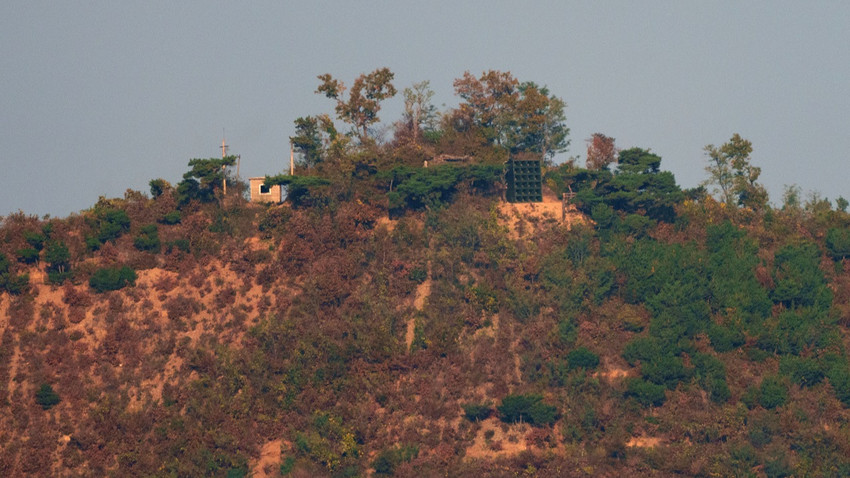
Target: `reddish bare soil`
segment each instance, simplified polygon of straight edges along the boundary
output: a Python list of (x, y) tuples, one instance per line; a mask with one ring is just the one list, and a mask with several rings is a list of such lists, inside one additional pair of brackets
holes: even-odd
[[(525, 437), (531, 427), (526, 424), (515, 424), (508, 426), (504, 425), (497, 418), (490, 418), (481, 422), (481, 428), (477, 431), (473, 443), (466, 450), (466, 457), (490, 459), (516, 455), (531, 448), (526, 441)], [(508, 428), (505, 432), (502, 427)]]
[(278, 439), (273, 441), (268, 442), (262, 446), (259, 458), (250, 462), (251, 476), (254, 478), (262, 478), (279, 476), (278, 469), (281, 463), (281, 454), (282, 440)]
[(547, 223), (556, 222), (565, 224), (569, 230), (573, 224), (588, 223), (589, 219), (578, 211), (574, 205), (568, 204), (565, 215), (562, 201), (550, 190), (544, 187), (543, 201), (538, 203), (499, 203), (500, 218), (504, 226), (508, 227), (510, 236), (514, 239), (522, 237), (531, 232), (535, 228)]
[(645, 448), (649, 448), (656, 447), (662, 444), (662, 439), (655, 437), (642, 436), (638, 437), (632, 437), (625, 445), (631, 447)]

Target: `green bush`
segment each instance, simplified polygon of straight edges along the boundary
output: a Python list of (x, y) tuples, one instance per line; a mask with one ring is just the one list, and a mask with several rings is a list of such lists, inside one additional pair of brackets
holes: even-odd
[(29, 275), (27, 274), (14, 275), (8, 274), (0, 274), (0, 289), (4, 289), (11, 294), (15, 295), (19, 295), (25, 292), (29, 285)]
[(8, 258), (0, 251), (0, 291), (5, 290), (12, 294), (16, 295), (22, 293), (26, 288), (29, 283), (29, 278), (27, 274), (17, 275), (10, 274), (10, 264)]
[(33, 248), (40, 251), (43, 247), (46, 238), (43, 234), (36, 232), (28, 231), (24, 233), (24, 237), (27, 243)]
[(498, 406), (498, 410), (503, 421), (512, 423), (521, 421), (525, 418), (527, 422), (527, 411), (535, 401), (541, 401), (543, 396), (535, 395), (509, 395), (502, 399), (502, 404)]
[(691, 358), (694, 365), (694, 373), (697, 377), (702, 388), (708, 392), (711, 400), (717, 403), (725, 403), (730, 398), (731, 394), (726, 379), (726, 372), (724, 364), (717, 358), (708, 354), (698, 353), (694, 353)]
[(745, 343), (745, 337), (742, 331), (735, 327), (726, 326), (713, 323), (707, 328), (707, 334), (713, 347), (717, 352), (721, 353), (730, 351), (739, 347)]
[(710, 379), (704, 386), (705, 389), (709, 394), (711, 400), (716, 403), (726, 403), (732, 395), (725, 377), (716, 377)]
[(557, 336), (561, 345), (566, 346), (570, 346), (576, 341), (578, 333), (576, 322), (572, 319), (564, 319), (557, 323)]
[(99, 249), (102, 244), (101, 243), (96, 237), (91, 236), (87, 236), (85, 239), (85, 243), (88, 250), (93, 251), (95, 251)]
[(827, 286), (823, 273), (819, 268), (821, 255), (816, 245), (812, 243), (802, 243), (797, 245), (787, 245), (778, 250), (775, 255), (774, 281), (775, 285), (772, 295), (775, 302), (781, 303), (790, 308), (801, 306), (813, 306), (818, 309), (823, 310), (828, 309), (832, 302), (832, 292)]
[(414, 282), (419, 283), (423, 283), (427, 278), (427, 271), (426, 269), (418, 267), (411, 270), (408, 275), (408, 279)]
[(413, 168), (402, 166), (381, 173), (380, 177), (388, 182), (395, 184), (395, 190), (387, 194), (390, 208), (397, 211), (406, 209), (419, 210), (427, 208), (437, 209), (450, 202), (462, 184), (471, 186), (482, 191), (493, 189), (493, 185), (499, 180), (503, 169), (502, 165), (473, 165), (462, 167), (458, 167), (451, 165), (441, 165), (436, 167), (424, 168)]
[(172, 250), (176, 248), (178, 250), (184, 253), (190, 253), (190, 243), (188, 239), (180, 238), (167, 243), (166, 253), (171, 253)]
[(691, 376), (690, 371), (684, 367), (683, 361), (678, 357), (668, 355), (664, 355), (647, 362), (642, 362), (641, 367), (641, 372), (644, 378), (649, 381), (659, 385), (663, 385), (672, 390), (681, 382), (689, 380)]
[(763, 420), (754, 420), (751, 422), (747, 431), (747, 437), (752, 445), (757, 448), (762, 448), (767, 445), (773, 440), (773, 436), (775, 433), (775, 427), (766, 420), (762, 419)]
[(626, 345), (623, 350), (622, 356), (630, 365), (634, 366), (638, 361), (643, 362), (649, 362), (658, 359), (661, 355), (661, 347), (656, 338), (650, 337), (638, 337)]
[(160, 222), (167, 225), (173, 225), (177, 224), (181, 222), (182, 218), (180, 211), (174, 210), (164, 215)]
[(763, 407), (767, 409), (772, 409), (783, 405), (787, 402), (788, 396), (787, 388), (780, 378), (775, 376), (773, 377), (767, 377), (763, 379), (759, 388), (758, 397), (758, 403)]
[(542, 396), (538, 395), (508, 395), (502, 400), (502, 404), (497, 407), (502, 420), (509, 423), (526, 422), (532, 425), (548, 425), (555, 422), (557, 414), (557, 408), (542, 402)]
[(158, 252), (161, 246), (160, 241), (158, 237), (142, 236), (137, 236), (134, 240), (134, 247), (141, 251)]
[(122, 234), (130, 229), (130, 219), (125, 211), (118, 209), (108, 209), (100, 213), (100, 225), (96, 240), (101, 244), (108, 241), (117, 239)]
[(138, 236), (134, 238), (134, 247), (140, 251), (159, 252), (161, 244), (158, 234), (157, 226), (154, 224), (149, 224), (142, 227)]
[(550, 425), (554, 424), (557, 418), (557, 408), (554, 406), (546, 404), (541, 401), (533, 403), (528, 411), (528, 421), (531, 425), (540, 426)]
[(650, 229), (656, 225), (657, 222), (645, 216), (637, 214), (630, 214), (624, 218), (620, 227), (623, 232), (631, 236), (640, 237), (645, 235)]
[(149, 183), (151, 195), (155, 199), (162, 195), (166, 191), (171, 190), (172, 188), (171, 184), (167, 181), (158, 177), (157, 179), (152, 179)]
[(65, 243), (60, 241), (50, 241), (47, 245), (44, 259), (48, 264), (46, 268), (49, 282), (53, 284), (60, 284), (71, 276), (70, 269), (70, 260), (71, 258), (69, 250)]
[(641, 404), (645, 406), (660, 406), (666, 401), (666, 391), (667, 387), (653, 383), (637, 378), (632, 378), (627, 381), (627, 389), (625, 393), (626, 398), (633, 397)]
[(493, 411), (489, 402), (481, 403), (473, 403), (475, 402), (462, 405), (462, 410), (463, 408), (465, 418), (474, 422), (486, 419), (491, 415)]
[(600, 361), (599, 356), (583, 346), (571, 351), (567, 356), (568, 363), (571, 370), (577, 368), (594, 369), (598, 366)]
[(59, 396), (50, 385), (45, 383), (35, 392), (35, 402), (45, 410), (47, 410), (58, 404), (61, 400)]
[(128, 266), (123, 266), (119, 268), (102, 268), (96, 271), (89, 281), (91, 288), (100, 293), (107, 291), (118, 290), (129, 285), (134, 285), (137, 277), (136, 272)]
[(283, 461), (279, 469), (280, 475), (285, 476), (289, 475), (294, 470), (295, 464), (295, 458), (292, 456), (287, 456)]
[(406, 446), (398, 446), (383, 450), (372, 463), (376, 475), (393, 475), (397, 466), (402, 463), (412, 461), (418, 454), (419, 450), (417, 446), (412, 445)]
[(34, 248), (24, 248), (16, 251), (17, 256), (19, 261), (28, 264), (32, 264), (36, 262), (39, 258), (40, 252)]
[(850, 229), (844, 228), (839, 229), (835, 228), (832, 228), (827, 231), (826, 238), (826, 246), (827, 250), (832, 257), (837, 260), (843, 259), (850, 256)]
[(754, 386), (749, 386), (741, 397), (741, 401), (748, 409), (752, 410), (757, 406), (759, 398), (759, 391), (758, 387)]
[(618, 218), (613, 208), (603, 203), (599, 203), (592, 206), (590, 215), (594, 222), (597, 229), (603, 231), (612, 229), (617, 223)]
[(828, 373), (828, 378), (831, 385), (836, 396), (846, 407), (850, 407), (850, 370), (846, 365), (842, 364), (831, 367)]
[(59, 285), (63, 283), (72, 276), (71, 272), (69, 271), (60, 272), (56, 271), (50, 271), (47, 273), (48, 277), (48, 281), (50, 284)]
[(809, 387), (821, 382), (825, 375), (823, 367), (814, 359), (794, 356), (784, 356), (780, 361), (780, 372), (788, 377), (795, 383), (804, 387)]
[(226, 478), (243, 478), (248, 476), (248, 469), (245, 467), (235, 467), (228, 469), (226, 474)]

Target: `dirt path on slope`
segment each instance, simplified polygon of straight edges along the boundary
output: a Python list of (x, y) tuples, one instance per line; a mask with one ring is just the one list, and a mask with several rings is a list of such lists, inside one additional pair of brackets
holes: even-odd
[[(430, 295), (432, 283), (431, 276), (431, 262), (428, 260), (427, 267), (427, 275), (425, 280), (420, 284), (417, 287), (413, 305), (417, 312), (422, 311), (426, 300)], [(408, 352), (412, 345), (415, 335), (415, 315), (407, 321), (406, 335), (405, 339)]]

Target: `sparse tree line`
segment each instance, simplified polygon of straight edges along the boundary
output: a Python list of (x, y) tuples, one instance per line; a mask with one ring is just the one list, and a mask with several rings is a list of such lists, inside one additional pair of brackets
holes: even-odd
[[(434, 93), (428, 80), (403, 89), (404, 110), (401, 119), (392, 123), (393, 139), (385, 140), (380, 115), (383, 103), (397, 95), (393, 73), (386, 67), (356, 77), (350, 87), (330, 74), (322, 74), (315, 92), (335, 102), (333, 112), (300, 117), (295, 120), (295, 135), (288, 139), (297, 155), (296, 176), (279, 175), (267, 176), (266, 185), (286, 185), (292, 203), (311, 204), (311, 200), (327, 201), (332, 190), (339, 199), (348, 200), (357, 195), (389, 193), (390, 209), (398, 213), (409, 207), (434, 206), (422, 197), (446, 196), (430, 188), (445, 189), (448, 176), (456, 176), (448, 182), (450, 191), (469, 183), (469, 173), (421, 171), (423, 162), (442, 154), (471, 158), (471, 163), (497, 170), (513, 155), (535, 155), (546, 160), (551, 169), (554, 156), (567, 151), (570, 141), (565, 112), (566, 102), (532, 81), (519, 81), (509, 72), (489, 70), (476, 77), (467, 71), (452, 84), (461, 104), (441, 112), (431, 103)], [(762, 170), (751, 162), (752, 143), (735, 133), (726, 144), (705, 146), (707, 179), (697, 188), (682, 192), (693, 200), (710, 195), (723, 204), (761, 211), (769, 206), (767, 191), (758, 181)], [(671, 173), (659, 169), (660, 159), (642, 172), (634, 157), (653, 153), (640, 147), (623, 150), (615, 145), (615, 138), (596, 132), (587, 141), (586, 168), (579, 167), (575, 156), (560, 167), (575, 176), (599, 179), (627, 196), (655, 188), (678, 189)], [(238, 184), (230, 169), (235, 163), (236, 157), (192, 159), (190, 169), (174, 189), (180, 206), (192, 201), (211, 202), (218, 200), (224, 183), (232, 184), (237, 194), (245, 194), (245, 184)], [(800, 210), (804, 204), (796, 186), (788, 186), (780, 207)], [(488, 174), (483, 177), (473, 173), (477, 187), (488, 186), (491, 193), (498, 190), (501, 177)], [(172, 186), (166, 180), (158, 179), (151, 181), (151, 194), (156, 197)], [(572, 191), (586, 186), (572, 179), (558, 185)], [(811, 208), (826, 201), (814, 192), (809, 199)], [(840, 210), (847, 209), (847, 200), (840, 196), (835, 202)], [(636, 178), (658, 184), (624, 184)], [(638, 173), (651, 173), (655, 176), (634, 176)], [(613, 191), (599, 191), (608, 196)]]

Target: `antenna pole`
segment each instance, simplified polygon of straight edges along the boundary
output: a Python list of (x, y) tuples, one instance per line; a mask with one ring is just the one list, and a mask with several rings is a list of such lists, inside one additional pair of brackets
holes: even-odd
[[(228, 147), (226, 144), (225, 138), (223, 137), (221, 146), (222, 152), (222, 159), (226, 158), (227, 149)], [(222, 178), (223, 195), (226, 196), (227, 193), (226, 188), (226, 172)], [(226, 171), (226, 166), (222, 163), (222, 169), (224, 173)]]
[(294, 150), (292, 142), (290, 142), (290, 176), (294, 175)]

